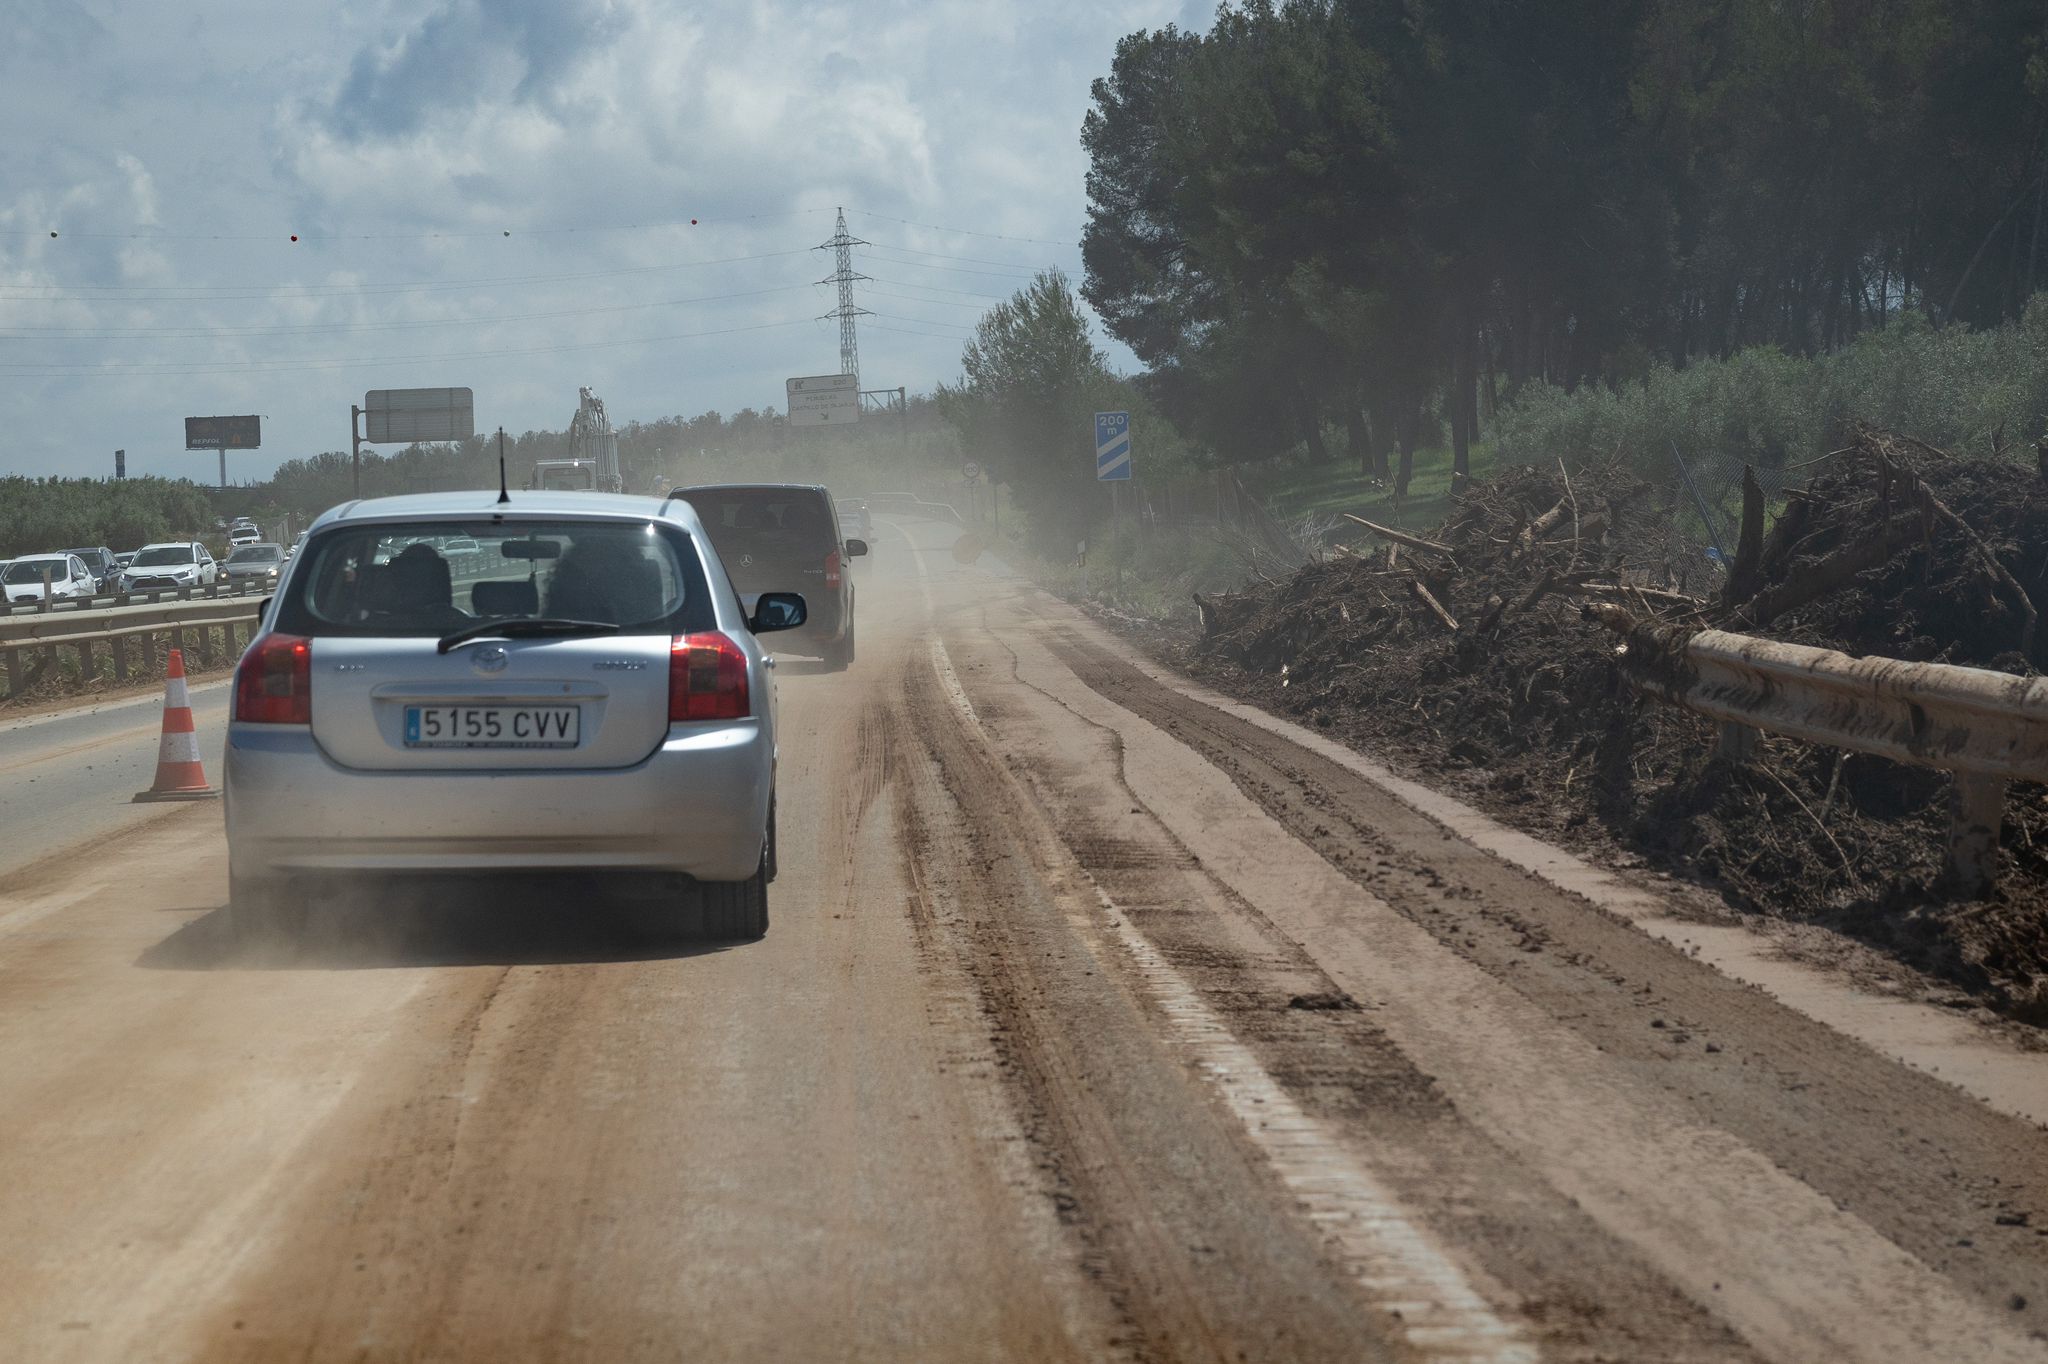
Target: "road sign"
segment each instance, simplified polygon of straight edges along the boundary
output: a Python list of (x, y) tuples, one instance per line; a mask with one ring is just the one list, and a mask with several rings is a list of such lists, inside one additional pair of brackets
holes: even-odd
[(475, 435), (473, 390), (465, 388), (428, 388), (368, 391), (365, 396), (363, 415), (365, 431), (362, 440), (370, 444), (460, 441)]
[(1098, 481), (1127, 481), (1132, 478), (1133, 458), (1129, 411), (1095, 413), (1095, 435)]
[(793, 426), (845, 425), (858, 422), (860, 394), (858, 375), (836, 374), (821, 376), (793, 377), (786, 381), (786, 407), (788, 423)]
[(189, 417), (185, 419), (187, 450), (260, 449), (260, 417), (255, 415), (233, 416)]
[(970, 482), (978, 480), (982, 472), (981, 467), (977, 462), (969, 461), (964, 464), (962, 471), (964, 479)]

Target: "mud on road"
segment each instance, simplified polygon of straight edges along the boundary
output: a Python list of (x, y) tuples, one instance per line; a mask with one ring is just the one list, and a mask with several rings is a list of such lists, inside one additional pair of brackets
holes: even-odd
[(981, 1359), (2048, 1360), (2048, 1133), (1812, 1017), (1795, 993), (1773, 1000), (1632, 924), (1599, 897), (1513, 863), (1478, 825), (1460, 831), (1339, 749), (1153, 669), (1074, 612), (1001, 573), (944, 567), (945, 531), (911, 524), (861, 586), (863, 656), (849, 674), (783, 667), (782, 862), (769, 937), (749, 946), (690, 944), (653, 908), (608, 902), (597, 887), (543, 883), (454, 895), (399, 888), (326, 907), (311, 941), (253, 954), (221, 933), (225, 870), (216, 812), (185, 808), (0, 889), (0, 1354), (30, 1360)]

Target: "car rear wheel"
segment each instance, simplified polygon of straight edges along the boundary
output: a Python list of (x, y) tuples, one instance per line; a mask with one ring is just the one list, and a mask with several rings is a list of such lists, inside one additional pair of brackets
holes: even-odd
[(856, 635), (853, 621), (849, 617), (843, 638), (826, 646), (824, 660), (832, 670), (845, 670), (854, 662), (856, 651)]
[(752, 877), (740, 882), (701, 882), (697, 893), (700, 934), (711, 940), (757, 940), (764, 936), (768, 927), (767, 887), (768, 862), (765, 849), (761, 863)]
[(304, 904), (289, 882), (282, 879), (232, 875), (230, 883), (229, 921), (236, 937), (245, 941), (273, 938), (296, 938), (302, 934), (306, 917)]

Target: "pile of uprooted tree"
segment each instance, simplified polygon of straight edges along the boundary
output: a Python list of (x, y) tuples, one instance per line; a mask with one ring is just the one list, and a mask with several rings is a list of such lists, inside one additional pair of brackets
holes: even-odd
[(1859, 428), (1822, 473), (1772, 511), (1751, 479), (1734, 563), (1703, 587), (1692, 565), (1671, 563), (1670, 511), (1654, 489), (1617, 465), (1514, 470), (1462, 493), (1441, 528), (1419, 535), (1376, 526), (1377, 547), (1336, 553), (1280, 582), (1198, 601), (1204, 629), (1188, 660), (1196, 671), (1234, 692), (1427, 770), (1525, 824), (1612, 848), (1616, 843), (1716, 887), (1739, 909), (1822, 921), (1882, 946), (2009, 1010), (2048, 1017), (2048, 798), (2040, 787), (2015, 786), (2002, 833), (2002, 876), (1987, 897), (1965, 898), (1941, 876), (1950, 780), (1944, 773), (1774, 737), (1747, 763), (1717, 761), (1708, 721), (1640, 698), (1620, 674), (1613, 636), (1582, 607), (1606, 602), (1640, 619), (1723, 628), (1847, 652), (2033, 673), (2046, 661), (2035, 603), (2048, 598), (2048, 473), (2031, 458), (1962, 458), (1891, 433)]

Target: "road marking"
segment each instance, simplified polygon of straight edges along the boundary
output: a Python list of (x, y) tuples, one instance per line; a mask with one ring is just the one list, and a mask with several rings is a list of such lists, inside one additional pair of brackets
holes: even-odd
[[(70, 720), (148, 705), (162, 706), (163, 695), (159, 689), (136, 696), (108, 702), (82, 701), (78, 705), (38, 715), (0, 723), (0, 735), (5, 735), (59, 721)], [(197, 696), (227, 687), (232, 679), (217, 680), (190, 685), (187, 693)]]
[[(1444, 1252), (1404, 1214), (1397, 1200), (1352, 1157), (1330, 1130), (1302, 1110), (1097, 885), (1104, 921), (1167, 1021), (1174, 1040), (1205, 1075), (1314, 1224), (1329, 1238), (1365, 1296), (1416, 1351), (1428, 1358), (1506, 1364), (1535, 1364), (1540, 1355), (1517, 1324), (1501, 1319)], [(928, 639), (932, 667), (947, 699), (985, 741), (990, 742), (935, 629)]]

